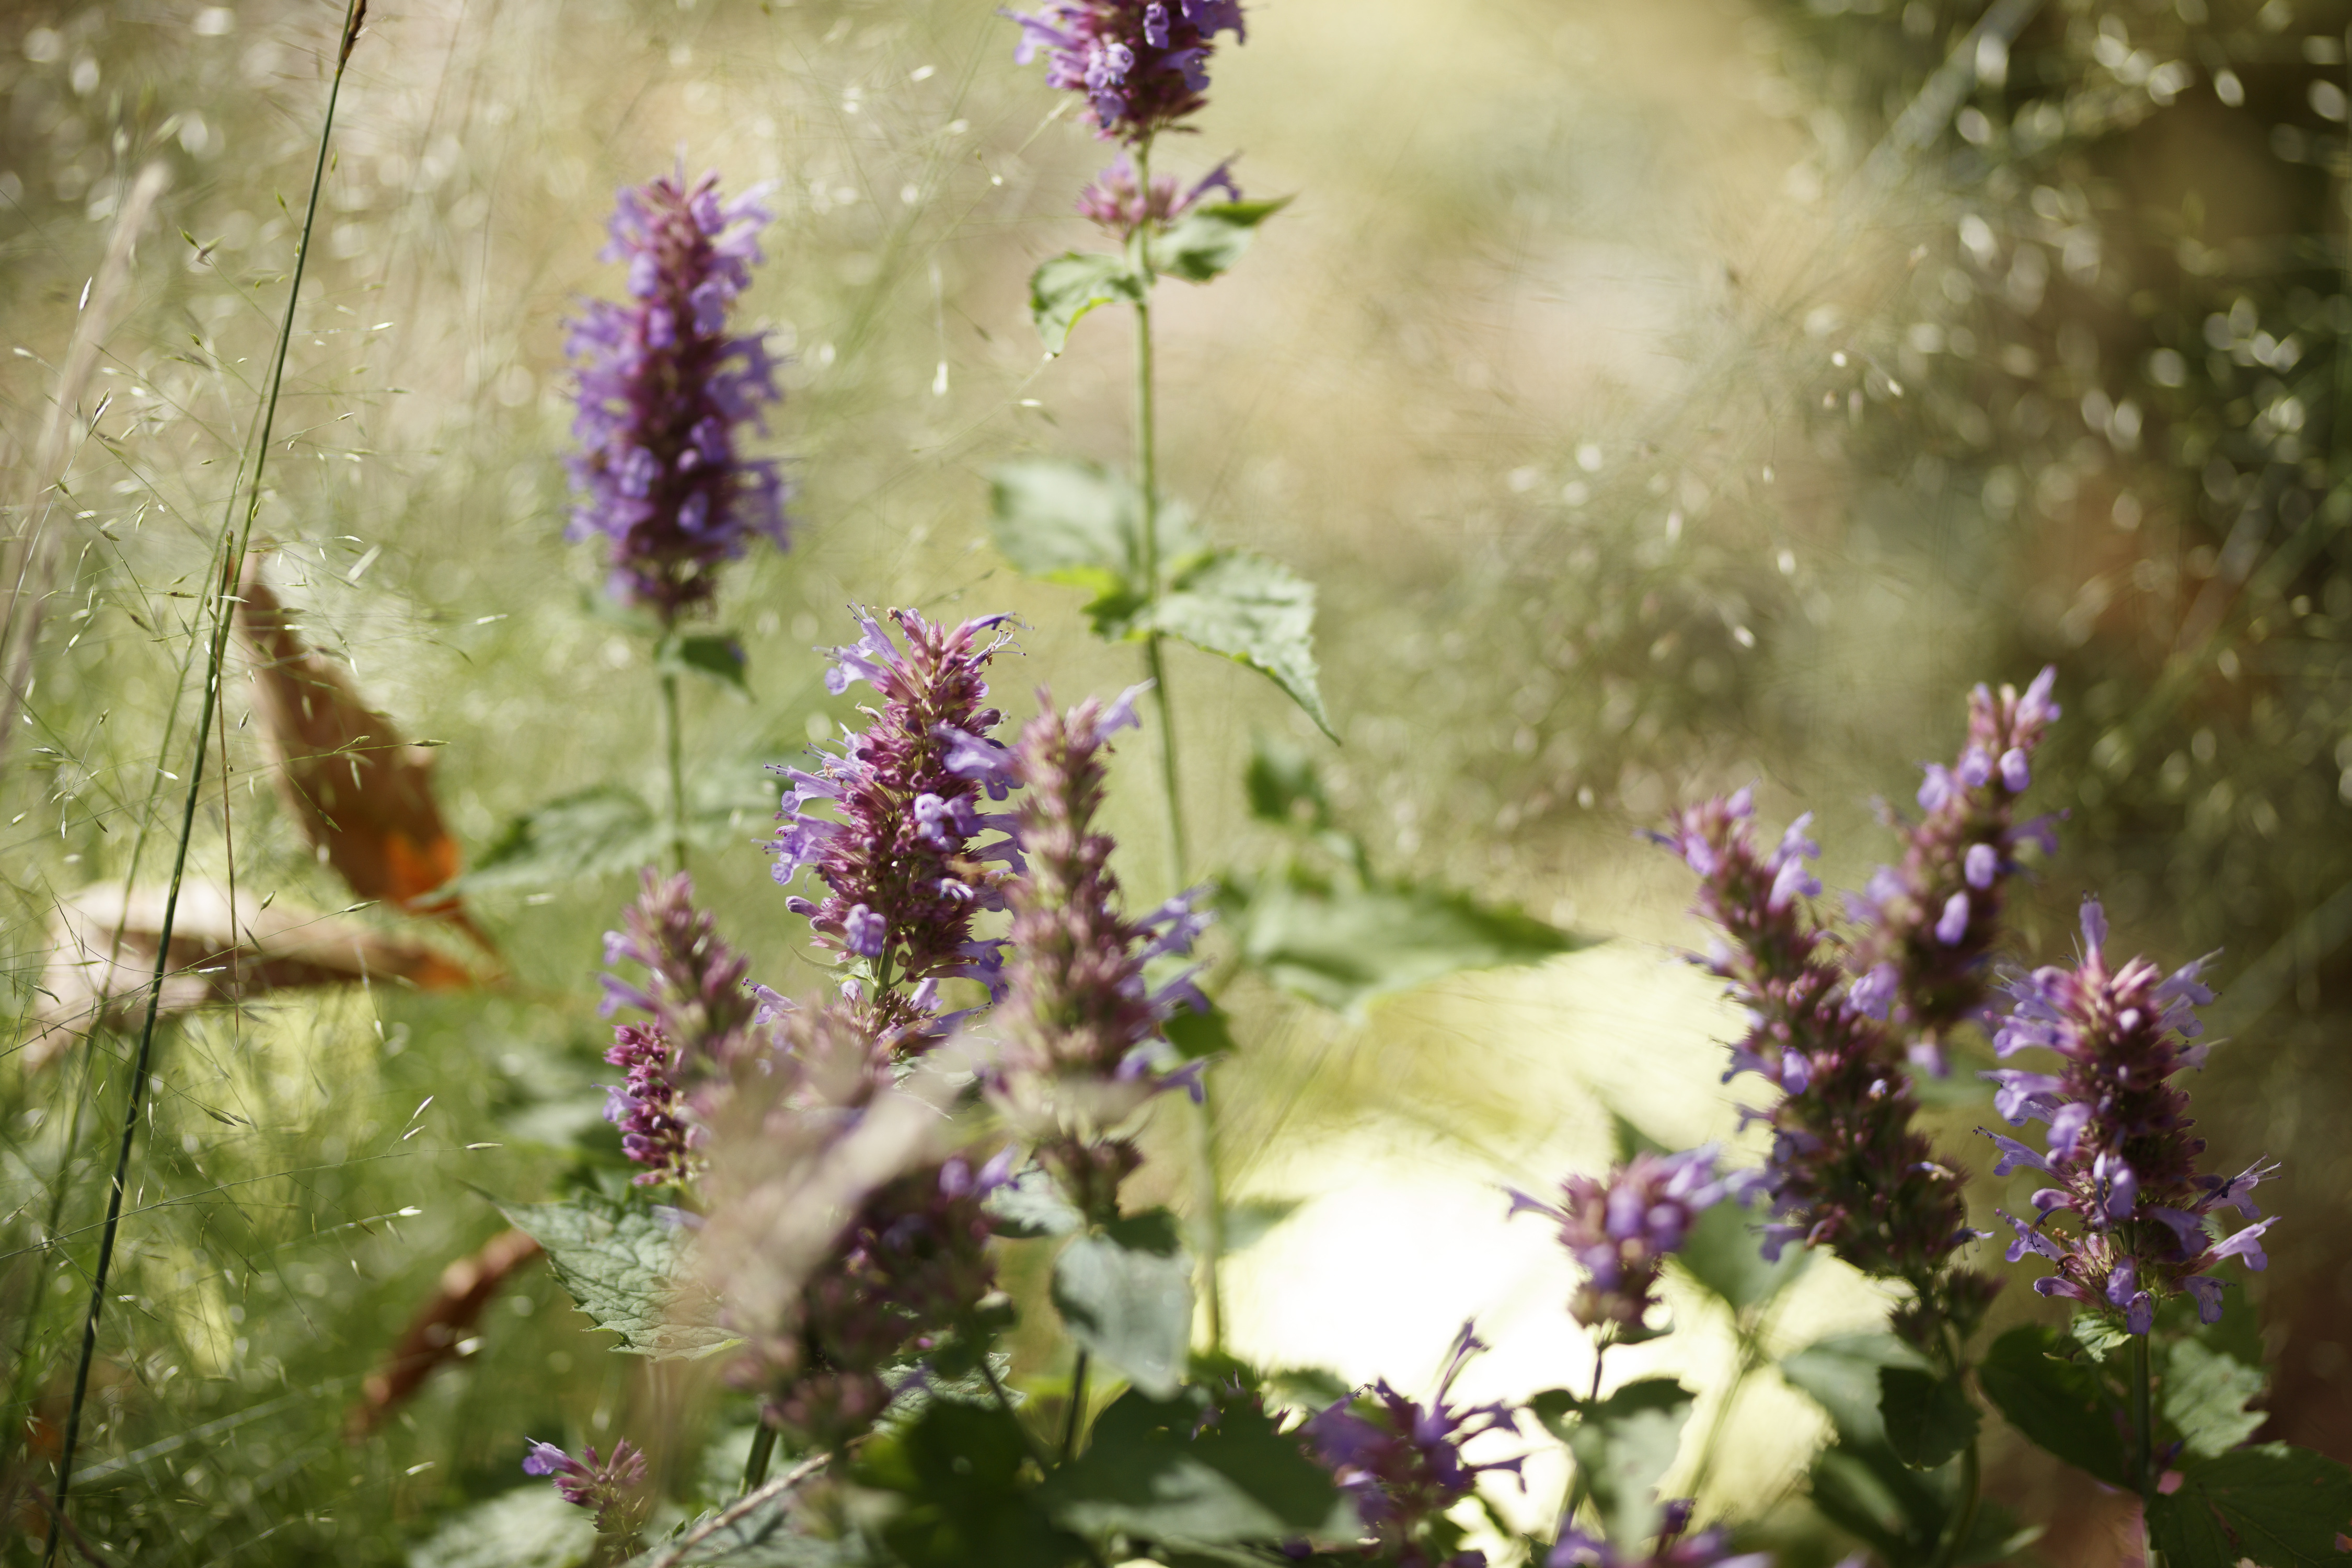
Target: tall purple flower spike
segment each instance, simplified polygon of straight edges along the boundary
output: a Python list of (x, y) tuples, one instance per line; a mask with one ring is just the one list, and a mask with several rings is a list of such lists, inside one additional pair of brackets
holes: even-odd
[(2016, 804), (2031, 784), (2032, 753), (2061, 710), (2051, 696), (2056, 671), (2046, 667), (2021, 694), (2005, 685), (1997, 694), (1980, 684), (1970, 695), (1969, 741), (1952, 766), (1930, 763), (1917, 797), (1923, 819), (1900, 827), (1906, 851), (1901, 867), (1881, 867), (1862, 894), (1847, 896), (1848, 912), (1861, 928), (1849, 962), (1859, 979), (1853, 991), (1855, 1006), (1906, 1026), (1912, 1058), (1939, 1076), (1946, 1070), (1945, 1041), (1956, 1025), (1985, 1022), (1993, 1000), (1990, 956), (2001, 929), (2004, 883), (2017, 868), (2016, 850), (2029, 841), (2054, 851), (2054, 819), (2045, 816), (2020, 822)]
[[(1576, 1529), (1566, 1530), (1545, 1561), (1546, 1568), (1773, 1568), (1776, 1559), (1769, 1552), (1733, 1554), (1728, 1531), (1717, 1526), (1691, 1534), (1674, 1532), (1658, 1541), (1652, 1551), (1624, 1550)], [(1679, 1512), (1687, 1516), (1687, 1503), (1677, 1505)], [(1860, 1558), (1847, 1560), (1849, 1564), (1859, 1564)]]
[[(2251, 1195), (2278, 1167), (2258, 1163), (2231, 1178), (2197, 1173), (2194, 1162), (2206, 1144), (2191, 1134), (2188, 1095), (2172, 1079), (2182, 1068), (2201, 1067), (2207, 1048), (2191, 1043), (2202, 1030), (2193, 1008), (2213, 999), (2199, 977), (2201, 960), (2168, 975), (2140, 957), (2111, 969), (2103, 952), (2107, 929), (2102, 906), (2092, 900), (2082, 908), (2083, 953), (2074, 967), (2042, 967), (2011, 985), (2014, 1005), (1995, 1042), (2003, 1060), (2025, 1049), (2048, 1050), (2060, 1058), (2055, 1073), (2006, 1068), (1984, 1074), (1997, 1084), (1996, 1108), (2012, 1126), (2046, 1122), (2045, 1151), (1988, 1131), (2001, 1151), (1997, 1174), (2025, 1167), (2047, 1173), (2051, 1184), (2033, 1194), (2034, 1222), (2001, 1212), (2016, 1235), (2007, 1256), (2017, 1262), (2032, 1252), (2057, 1265), (2057, 1274), (2034, 1282), (2037, 1292), (2074, 1300), (2117, 1319), (2134, 1334), (2148, 1333), (2158, 1302), (2185, 1290), (2208, 1323), (2221, 1317), (2223, 1285), (2213, 1272), (2231, 1256), (2254, 1271), (2267, 1267), (2260, 1238), (2271, 1226)], [(2250, 1222), (2219, 1237), (2210, 1221), (2226, 1208)], [(2073, 1227), (2062, 1231), (2050, 1222), (2060, 1213), (2074, 1215)]]
[(1139, 921), (1123, 912), (1118, 879), (1108, 866), (1115, 841), (1094, 826), (1107, 780), (1105, 744), (1115, 731), (1133, 725), (1138, 687), (1107, 708), (1091, 698), (1064, 714), (1050, 706), (1024, 728), (1007, 767), (1024, 789), (1018, 828), (1028, 869), (1010, 886), (1008, 991), (999, 1011), (1005, 1047), (991, 1094), (1014, 1124), (1029, 1132), (1081, 1210), (1098, 1219), (1116, 1215), (1116, 1188), (1137, 1159), (1131, 1142), (1113, 1131), (1150, 1098), (1172, 1087), (1196, 1089), (1200, 1062), (1169, 1072), (1163, 1026), (1179, 1009), (1207, 1007), (1188, 970), (1154, 986), (1145, 973), (1154, 959), (1184, 957), (1209, 918), (1194, 910), (1202, 889), (1182, 895)]
[(1681, 1248), (1699, 1214), (1736, 1190), (1761, 1178), (1717, 1178), (1715, 1170), (1717, 1151), (1711, 1146), (1672, 1155), (1644, 1153), (1612, 1170), (1605, 1180), (1574, 1175), (1564, 1180), (1562, 1202), (1558, 1207), (1514, 1192), (1512, 1212), (1533, 1211), (1559, 1224), (1560, 1242), (1582, 1269), (1586, 1279), (1570, 1302), (1570, 1312), (1581, 1325), (1639, 1328), (1649, 1307), (1665, 1258)]
[(642, 1524), (652, 1501), (644, 1489), (648, 1468), (646, 1455), (625, 1437), (616, 1442), (609, 1459), (600, 1460), (594, 1446), (586, 1448), (584, 1461), (545, 1441), (530, 1441), (521, 1467), (527, 1475), (551, 1477), (558, 1491), (567, 1502), (593, 1510), (600, 1534), (632, 1535)]
[(818, 945), (866, 966), (874, 994), (858, 1003), (877, 1036), (900, 1036), (909, 1050), (942, 1034), (956, 1020), (935, 1015), (940, 983), (967, 978), (1001, 993), (1002, 942), (972, 936), (974, 916), (1003, 908), (1003, 884), (1020, 864), (1010, 812), (982, 812), (988, 801), (1003, 801), (1013, 784), (1007, 749), (988, 736), (1002, 716), (986, 703), (985, 668), (1007, 639), (1002, 615), (950, 626), (928, 621), (912, 609), (888, 613), (907, 644), (903, 651), (878, 619), (861, 613), (861, 640), (835, 649), (826, 686), (837, 695), (860, 680), (882, 694), (864, 731), (846, 734), (838, 752), (820, 754), (814, 771), (778, 768), (792, 782), (770, 849), (776, 881), (789, 885), (803, 868), (813, 871), (826, 891), (817, 901), (795, 894), (787, 906), (813, 921)]
[(568, 461), (576, 502), (566, 537), (605, 540), (614, 597), (653, 611), (666, 626), (714, 597), (718, 566), (743, 555), (754, 535), (787, 546), (786, 485), (774, 461), (740, 457), (736, 443), (743, 425), (765, 430), (761, 410), (782, 400), (761, 336), (728, 334), (727, 314), (761, 256), (756, 236), (772, 216), (752, 195), (721, 204), (714, 174), (688, 188), (681, 171), (621, 192), (603, 258), (627, 262), (626, 303), (590, 300), (572, 321), (566, 353), (578, 364), (577, 454)]
[(1100, 139), (1141, 144), (1203, 107), (1209, 80), (1206, 67), (1219, 34), (1229, 31), (1245, 42), (1245, 26), (1239, 0), (1050, 0), (1036, 16), (1003, 12), (1023, 28), (1015, 61), (1024, 65), (1045, 53), (1050, 87), (1081, 93), (1086, 102), (1085, 117)]
[(1454, 1382), (1471, 1356), (1486, 1348), (1465, 1322), (1433, 1396), (1425, 1406), (1400, 1394), (1384, 1380), (1310, 1416), (1301, 1430), (1318, 1458), (1354, 1500), (1363, 1527), (1379, 1539), (1382, 1560), (1407, 1568), (1448, 1568), (1458, 1557), (1441, 1564), (1428, 1554), (1421, 1540), (1423, 1526), (1473, 1493), (1479, 1474), (1497, 1469), (1518, 1475), (1524, 1458), (1473, 1464), (1462, 1452), (1466, 1443), (1490, 1431), (1517, 1431), (1517, 1413), (1502, 1403), (1458, 1408), (1446, 1400)]

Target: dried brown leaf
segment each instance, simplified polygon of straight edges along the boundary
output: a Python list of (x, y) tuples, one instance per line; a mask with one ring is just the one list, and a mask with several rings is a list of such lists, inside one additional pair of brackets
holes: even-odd
[[(215, 1003), (232, 1003), (293, 987), (353, 984), (364, 980), (403, 982), (428, 990), (463, 989), (478, 983), (474, 972), (432, 945), (381, 931), (346, 916), (325, 914), (238, 889), (233, 906), (226, 885), (193, 879), (184, 885), (173, 924), (159, 1009), (172, 1015)], [(143, 1014), (146, 989), (153, 978), (167, 889), (107, 883), (84, 888), (61, 900), (49, 923), (52, 949), (40, 980), (26, 1062), (29, 1068), (45, 1065), (96, 1024), (129, 1027)]]
[(443, 1270), (434, 1294), (422, 1304), (382, 1365), (363, 1381), (362, 1397), (347, 1413), (346, 1439), (356, 1443), (367, 1437), (440, 1366), (457, 1357), (467, 1332), (511, 1276), (542, 1253), (539, 1243), (519, 1228), (499, 1233), (470, 1256), (454, 1261)]

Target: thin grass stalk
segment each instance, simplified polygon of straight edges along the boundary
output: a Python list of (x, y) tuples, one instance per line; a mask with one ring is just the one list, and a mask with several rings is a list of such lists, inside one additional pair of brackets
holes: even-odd
[(236, 541), (226, 550), (212, 605), (214, 623), (205, 663), (199, 716), (173, 864), (159, 931), (157, 955), (131, 1080), (127, 1087), (125, 1112), (60, 1454), (51, 1518), (43, 1554), (44, 1565), (53, 1563), (60, 1542), (85, 1402), (141, 1110), (152, 1064), (154, 1037), (173, 931), (198, 805), (232, 616), (231, 605), (261, 500), (262, 485), (295, 316), (310, 249), (341, 81), (365, 14), (366, 0), (348, 0), (343, 27), (322, 120), (314, 170), (283, 317), (262, 399), (243, 520), (237, 522), (234, 484), (223, 519), (222, 538)]
[(681, 719), (677, 676), (673, 672), (665, 672), (660, 677), (668, 792), (670, 844), (675, 870), (681, 873), (687, 870), (688, 851), (687, 830), (687, 808), (683, 778)]

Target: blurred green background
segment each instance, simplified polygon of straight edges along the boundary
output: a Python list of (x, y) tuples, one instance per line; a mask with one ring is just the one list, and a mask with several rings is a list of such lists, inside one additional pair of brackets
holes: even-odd
[[(2084, 890), (2106, 897), (2119, 939), (2170, 963), (2219, 948), (2218, 1051), (2196, 1089), (2212, 1160), (2285, 1162), (2273, 1267), (2256, 1285), (2277, 1362), (2266, 1433), (2352, 1459), (2352, 296), (2347, 290), (2347, 5), (2245, 0), (1267, 0), (1220, 58), (1202, 132), (1157, 160), (1181, 174), (1234, 154), (1251, 195), (1297, 194), (1236, 274), (1211, 290), (1171, 285), (1161, 312), (1163, 481), (1225, 538), (1282, 558), (1320, 587), (1325, 690), (1344, 745), (1318, 740), (1262, 679), (1189, 656), (1173, 669), (1196, 859), (1245, 866), (1270, 848), (1240, 773), (1255, 736), (1311, 750), (1342, 815), (1386, 867), (1478, 888), (1611, 944), (1505, 976), (1469, 976), (1340, 1019), (1243, 983), (1241, 1053), (1218, 1069), (1226, 1180), (1234, 1191), (1306, 1201), (1234, 1265), (1244, 1352), (1419, 1384), (1463, 1316), (1499, 1344), (1465, 1390), (1522, 1393), (1577, 1375), (1566, 1269), (1538, 1226), (1506, 1227), (1496, 1182), (1532, 1186), (1607, 1160), (1612, 1109), (1671, 1142), (1732, 1135), (1719, 1003), (1670, 956), (1696, 941), (1685, 872), (1633, 838), (1671, 804), (1756, 779), (1768, 818), (1817, 811), (1832, 888), (1889, 853), (1874, 800), (1907, 803), (1918, 762), (1956, 749), (1966, 689), (2048, 663), (2068, 711), (2041, 771), (2041, 800), (2065, 811), (2064, 852), (2020, 905), (2020, 959), (2058, 954)], [(566, 547), (563, 315), (618, 277), (597, 258), (611, 193), (682, 160), (770, 184), (776, 220), (745, 310), (793, 358), (768, 449), (789, 456), (799, 535), (735, 572), (718, 611), (743, 637), (754, 700), (697, 690), (688, 710), (694, 787), (736, 813), (697, 879), (779, 990), (820, 977), (753, 847), (783, 762), (845, 714), (810, 645), (847, 640), (850, 604), (1022, 616), (997, 689), (1013, 710), (1137, 679), (1131, 654), (1085, 637), (1075, 596), (1014, 579), (987, 544), (985, 469), (1034, 449), (1123, 461), (1125, 338), (1100, 318), (1043, 358), (1025, 318), (1025, 275), (1089, 240), (1069, 214), (1101, 157), (1038, 74), (1012, 65), (1013, 26), (984, 6), (935, 0), (378, 0), (352, 59), (260, 512), (269, 569), (310, 637), (411, 738), (442, 741), (436, 787), (454, 832), (478, 856), (508, 819), (602, 780), (658, 793), (653, 677), (643, 641), (601, 613), (585, 548)], [(489, 993), (282, 992), (162, 1035), (84, 1438), (92, 1531), (132, 1561), (395, 1563), (454, 1509), (511, 1488), (523, 1436), (601, 1441), (663, 1392), (632, 1381), (541, 1273), (497, 1300), (446, 1369), (378, 1435), (343, 1439), (360, 1383), (451, 1262), (503, 1225), (481, 1192), (543, 1195), (601, 1126), (597, 938), (630, 892), (628, 879), (483, 893), (472, 901), (509, 959), (507, 985)], [(11, 530), (56, 542), (0, 762), (0, 917), (16, 1009), (36, 1012), (59, 900), (166, 867), (195, 708), (190, 629), (291, 264), (340, 6), (121, 0), (0, 17), (0, 363)], [(0, 1065), (0, 1328), (10, 1368), (6, 1464), (47, 1477), (94, 1252), (129, 1047), (108, 1034), (39, 1068), (28, 1024)], [(192, 868), (321, 910), (352, 902), (271, 796), (235, 658)], [(1782, 1505), (1804, 1459), (1806, 1405), (1754, 1384), (1735, 1411), (1722, 1504), (1762, 1515)], [(2095, 1563), (2112, 1554), (2104, 1515), (2022, 1458), (1996, 1462), (1994, 1488), (2055, 1528), (2041, 1561)], [(141, 169), (167, 175), (123, 293), (92, 321), (86, 287)], [(1773, 1329), (1788, 1343), (1868, 1318), (1875, 1299), (1824, 1261)], [(1133, 747), (1114, 821), (1141, 895), (1163, 887), (1145, 747)], [(1658, 1364), (1720, 1377), (1729, 1336), (1693, 1304)], [(77, 321), (102, 349), (74, 407), (54, 407)], [(1979, 1104), (1938, 1112), (1953, 1159), (1974, 1161)], [(5, 1551), (37, 1551), (41, 1515), (21, 1504)]]

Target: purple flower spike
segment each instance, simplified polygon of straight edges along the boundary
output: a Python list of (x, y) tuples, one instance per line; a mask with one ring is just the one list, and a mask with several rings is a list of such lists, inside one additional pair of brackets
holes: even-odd
[(1167, 226), (1191, 211), (1213, 191), (1222, 191), (1226, 201), (1238, 202), (1243, 196), (1230, 172), (1230, 162), (1221, 164), (1188, 189), (1180, 190), (1179, 181), (1172, 175), (1155, 175), (1148, 195), (1140, 188), (1131, 159), (1124, 152), (1079, 195), (1076, 211), (1124, 244), (1140, 228)]
[(1644, 1153), (1612, 1171), (1606, 1180), (1573, 1175), (1562, 1182), (1562, 1202), (1557, 1207), (1515, 1194), (1512, 1212), (1533, 1210), (1558, 1223), (1561, 1245), (1586, 1273), (1585, 1281), (1570, 1303), (1570, 1315), (1589, 1328), (1610, 1322), (1626, 1328), (1641, 1327), (1666, 1258), (1679, 1249), (1699, 1214), (1727, 1195), (1729, 1184), (1715, 1176), (1716, 1150), (1711, 1146), (1669, 1156)]
[(1769, 1552), (1731, 1554), (1728, 1531), (1717, 1527), (1685, 1537), (1668, 1536), (1658, 1542), (1654, 1553), (1633, 1549), (1622, 1550), (1604, 1540), (1574, 1529), (1566, 1531), (1545, 1561), (1546, 1568), (1773, 1568), (1774, 1559)]
[(1036, 16), (1003, 12), (1023, 29), (1014, 59), (1023, 65), (1045, 53), (1048, 86), (1080, 93), (1086, 100), (1085, 117), (1099, 139), (1140, 145), (1202, 108), (1209, 81), (1206, 67), (1219, 34), (1229, 31), (1243, 41), (1245, 32), (1240, 0), (1050, 0)]
[(521, 1468), (529, 1475), (552, 1478), (558, 1491), (567, 1502), (595, 1511), (597, 1531), (605, 1535), (633, 1536), (643, 1523), (652, 1500), (645, 1489), (647, 1468), (646, 1456), (625, 1437), (617, 1441), (609, 1460), (600, 1460), (593, 1445), (585, 1450), (584, 1461), (551, 1444), (531, 1440)]
[(971, 936), (974, 917), (1003, 909), (1003, 886), (1019, 864), (1010, 813), (982, 813), (983, 797), (1005, 798), (1010, 752), (987, 735), (1002, 717), (986, 700), (985, 668), (1007, 639), (1001, 616), (950, 626), (899, 609), (887, 615), (907, 643), (903, 651), (879, 620), (860, 613), (860, 641), (834, 650), (828, 683), (837, 694), (862, 681), (882, 695), (864, 731), (845, 736), (837, 753), (822, 753), (814, 771), (776, 768), (794, 784), (779, 814), (782, 826), (769, 845), (776, 881), (789, 885), (804, 868), (814, 872), (829, 895), (816, 903), (795, 899), (790, 907), (809, 916), (817, 945), (865, 964), (877, 984), (865, 988), (871, 1027), (911, 1051), (940, 1037), (950, 1023), (931, 1012), (940, 981), (968, 978), (998, 992), (1001, 943)]
[(721, 205), (713, 174), (688, 189), (682, 171), (621, 192), (604, 258), (628, 262), (628, 303), (588, 300), (572, 323), (566, 352), (578, 366), (578, 409), (573, 429), (583, 449), (568, 461), (577, 500), (566, 537), (605, 539), (614, 598), (652, 610), (666, 626), (714, 597), (718, 566), (743, 555), (751, 536), (788, 544), (787, 487), (774, 460), (739, 458), (736, 431), (747, 423), (762, 428), (761, 409), (782, 400), (762, 337), (725, 333), (727, 310), (749, 281), (749, 266), (761, 258), (755, 236), (771, 216), (751, 195)]
[[(2169, 978), (2144, 958), (2110, 968), (2103, 951), (2109, 930), (2104, 910), (2095, 900), (2083, 906), (2083, 956), (2072, 969), (2044, 967), (2012, 983), (2013, 1011), (2002, 1035), (2009, 1049), (2042, 1048), (2061, 1058), (2055, 1075), (1993, 1074), (2031, 1092), (2032, 1106), (2051, 1121), (2046, 1162), (2015, 1141), (1989, 1133), (2004, 1151), (2000, 1171), (2024, 1163), (2050, 1171), (2054, 1184), (2034, 1197), (2043, 1214), (2070, 1213), (2079, 1227), (2070, 1232), (2017, 1227), (2021, 1245), (2056, 1263), (2059, 1272), (2035, 1289), (2092, 1304), (2117, 1319), (2134, 1335), (2148, 1332), (2157, 1302), (2186, 1290), (2208, 1322), (2219, 1317), (2221, 1286), (2212, 1271), (2232, 1256), (2257, 1271), (2267, 1264), (2259, 1239), (2273, 1221), (2258, 1218), (2247, 1191), (2273, 1168), (2259, 1165), (2231, 1180), (2196, 1173), (2204, 1142), (2190, 1133), (2188, 1096), (2172, 1079), (2200, 1059), (2192, 1005), (2211, 997), (2191, 965)], [(2231, 1208), (2252, 1222), (2216, 1242), (2208, 1219)]]

